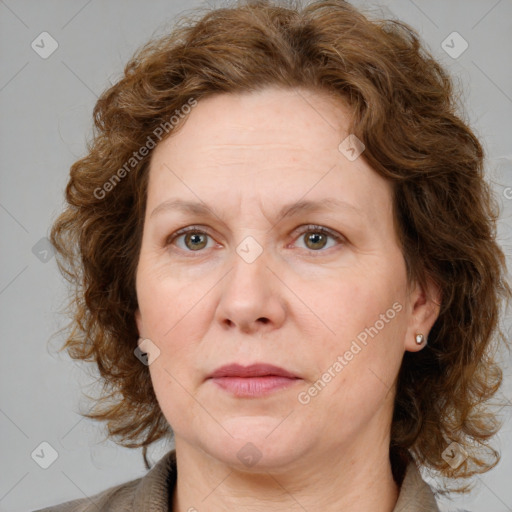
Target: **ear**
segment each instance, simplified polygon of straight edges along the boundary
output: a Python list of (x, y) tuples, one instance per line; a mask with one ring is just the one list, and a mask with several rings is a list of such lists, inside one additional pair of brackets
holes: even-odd
[(143, 324), (141, 315), (140, 310), (138, 307), (134, 314), (137, 327), (138, 331), (139, 337), (144, 337), (142, 336), (143, 328)]
[[(428, 341), (428, 335), (439, 315), (442, 297), (441, 289), (429, 278), (427, 278), (427, 283), (424, 287), (418, 283), (416, 283), (410, 295), (410, 317), (405, 340), (404, 345), (405, 350), (415, 352), (423, 349)], [(423, 334), (424, 340), (422, 344), (416, 344), (416, 334)]]

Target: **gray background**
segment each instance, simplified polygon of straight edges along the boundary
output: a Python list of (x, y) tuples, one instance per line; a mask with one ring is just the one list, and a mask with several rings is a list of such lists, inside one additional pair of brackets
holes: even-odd
[[(141, 451), (122, 448), (105, 440), (101, 425), (82, 418), (78, 413), (89, 408), (81, 390), (94, 395), (93, 370), (71, 361), (65, 353), (56, 353), (64, 337), (56, 332), (67, 320), (57, 313), (65, 298), (65, 284), (57, 270), (51, 249), (45, 242), (49, 227), (61, 208), (70, 165), (85, 153), (85, 140), (92, 135), (92, 110), (98, 95), (120, 75), (127, 60), (142, 43), (170, 28), (177, 13), (205, 3), (178, 1), (91, 0), (55, 1), (0, 0), (0, 55), (2, 66), (0, 81), (0, 158), (1, 164), (0, 219), (2, 255), (0, 270), (0, 310), (4, 356), (0, 360), (0, 452), (0, 510), (13, 512), (29, 510), (93, 494), (108, 487), (144, 475)], [(358, 1), (352, 3), (381, 15), (397, 17), (417, 28), (435, 56), (447, 66), (460, 85), (468, 119), (483, 142), (488, 156), (487, 172), (503, 208), (498, 234), (510, 260), (512, 249), (512, 191), (505, 188), (512, 185), (512, 70), (510, 57), (512, 48), (512, 0), (461, 0), (457, 1), (395, 0), (379, 3)], [(498, 512), (512, 511), (512, 421), (509, 407), (502, 412), (506, 422), (495, 442), (503, 457), (497, 468), (475, 479), (476, 487), (470, 496), (439, 501), (443, 510), (465, 509)], [(58, 50), (43, 60), (30, 45), (45, 30), (58, 42)], [(441, 44), (455, 30), (470, 44), (466, 51), (455, 59), (447, 54)], [(45, 470), (30, 456), (43, 441), (49, 443), (58, 454), (56, 461)], [(504, 353), (506, 380), (501, 395), (512, 398), (511, 357)], [(157, 461), (170, 447), (161, 443), (150, 449), (150, 460)], [(454, 40), (454, 50), (460, 49), (461, 40)], [(436, 484), (429, 474), (423, 473), (428, 482)], [(51, 46), (47, 39), (44, 52)]]

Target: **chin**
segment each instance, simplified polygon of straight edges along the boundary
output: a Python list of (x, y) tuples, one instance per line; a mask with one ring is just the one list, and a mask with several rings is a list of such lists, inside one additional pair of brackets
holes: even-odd
[(221, 423), (229, 434), (224, 431), (220, 436), (218, 429), (214, 435), (210, 435), (205, 439), (200, 439), (204, 450), (216, 459), (239, 470), (252, 472), (271, 471), (286, 471), (286, 467), (296, 467), (296, 462), (307, 450), (304, 437), (290, 431), (290, 425), (284, 426), (285, 421), (280, 425), (282, 418), (260, 416), (256, 417), (237, 417)]

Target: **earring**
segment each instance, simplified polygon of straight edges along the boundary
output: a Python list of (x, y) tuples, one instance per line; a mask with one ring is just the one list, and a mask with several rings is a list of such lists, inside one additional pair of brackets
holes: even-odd
[(421, 345), (423, 343), (424, 339), (424, 335), (420, 333), (418, 333), (415, 338), (418, 345)]

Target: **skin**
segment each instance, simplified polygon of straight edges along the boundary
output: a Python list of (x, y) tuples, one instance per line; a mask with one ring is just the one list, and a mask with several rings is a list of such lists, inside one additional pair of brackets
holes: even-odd
[[(355, 512), (392, 511), (400, 491), (393, 479), (388, 455), (395, 383), (404, 352), (422, 350), (415, 342), (415, 333), (427, 335), (439, 313), (440, 296), (432, 284), (426, 289), (406, 280), (405, 264), (394, 229), (391, 185), (367, 164), (362, 156), (350, 162), (337, 146), (346, 138), (350, 112), (342, 103), (314, 90), (269, 88), (250, 94), (221, 94), (199, 101), (179, 130), (156, 147), (151, 158), (146, 214), (136, 283), (139, 308), (135, 314), (140, 336), (149, 339), (159, 350), (149, 368), (158, 403), (175, 434), (178, 478), (172, 504), (175, 511), (273, 510), (312, 510)], [(235, 362), (245, 365), (260, 361), (282, 367), (300, 377), (289, 387), (260, 398), (237, 398), (206, 379), (219, 366)], [(402, 308), (350, 359), (339, 373), (331, 368), (366, 327), (373, 326), (397, 302)], [(278, 217), (281, 206), (300, 200), (321, 200), (332, 196), (354, 206)], [(207, 216), (155, 208), (173, 197), (205, 203), (215, 212)], [(332, 379), (305, 405), (297, 397), (310, 388), (330, 367)], [(310, 224), (326, 227), (341, 236), (340, 242), (330, 237), (307, 241), (316, 231)], [(236, 252), (239, 246), (254, 252), (253, 238), (263, 251), (251, 264)], [(170, 236), (185, 226), (196, 226), (209, 235), (200, 237)], [(236, 456), (243, 447), (260, 459), (251, 467)]]

